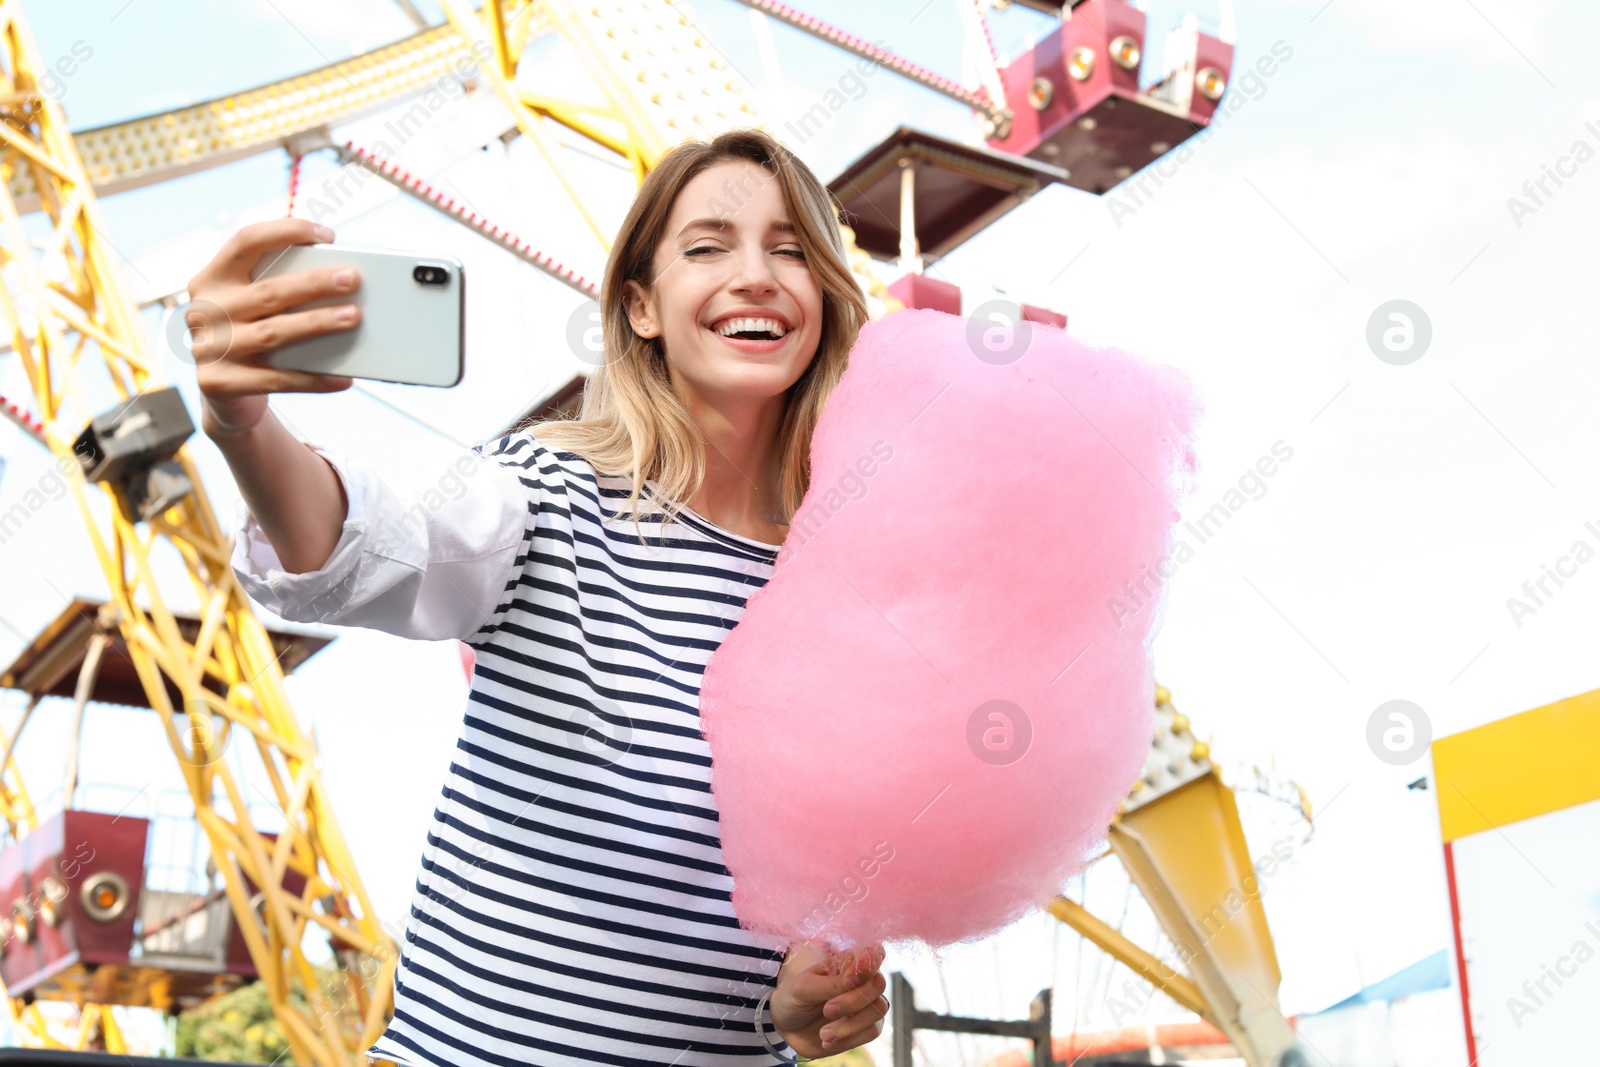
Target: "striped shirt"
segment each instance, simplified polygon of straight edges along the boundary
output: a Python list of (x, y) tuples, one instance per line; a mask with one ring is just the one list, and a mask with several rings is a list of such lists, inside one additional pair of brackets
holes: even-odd
[(286, 619), (374, 627), (413, 638), (466, 640), (476, 652), (470, 698), (422, 855), (395, 979), (393, 1020), (367, 1055), (418, 1067), (510, 1067), (516, 1065), (758, 1065), (772, 1062), (754, 1029), (754, 1008), (776, 979), (783, 943), (738, 927), (710, 783), (710, 751), (697, 723), (699, 686), (709, 658), (770, 575), (778, 547), (733, 534), (688, 511), (666, 526), (662, 512), (645, 510), (642, 547), (632, 521), (618, 515), (631, 489), (627, 478), (599, 476), (586, 461), (521, 431), (465, 452), (427, 493), (403, 496), (371, 472), (316, 445), (344, 483), (350, 509), (338, 545), (321, 571), (287, 574), (247, 508), (238, 506), (233, 567), (249, 593)]

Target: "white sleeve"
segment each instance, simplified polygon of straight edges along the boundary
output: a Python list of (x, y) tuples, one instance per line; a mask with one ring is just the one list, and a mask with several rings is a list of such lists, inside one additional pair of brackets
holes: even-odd
[(349, 508), (340, 536), (327, 563), (317, 571), (285, 573), (277, 553), (243, 500), (236, 505), (231, 564), (244, 590), (260, 604), (288, 621), (364, 627), (419, 640), (470, 639), (494, 618), (535, 522), (529, 491), (514, 470), (476, 451), (456, 454), (418, 491), (398, 492), (374, 471), (317, 445), (309, 445), (332, 465), (344, 486)]

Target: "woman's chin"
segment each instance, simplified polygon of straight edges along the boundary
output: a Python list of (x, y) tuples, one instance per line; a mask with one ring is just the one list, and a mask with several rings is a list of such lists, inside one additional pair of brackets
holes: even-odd
[(779, 397), (797, 381), (802, 373), (801, 369), (777, 365), (748, 364), (742, 366), (724, 367), (712, 380), (695, 383), (697, 390), (708, 398), (723, 398), (733, 401), (754, 401)]

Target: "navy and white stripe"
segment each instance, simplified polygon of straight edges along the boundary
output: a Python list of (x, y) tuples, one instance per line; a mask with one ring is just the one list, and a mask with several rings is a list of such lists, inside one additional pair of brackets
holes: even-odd
[(466, 715), (424, 849), (396, 977), (394, 1019), (368, 1054), (402, 1064), (447, 1067), (607, 1064), (629, 1067), (757, 1065), (771, 1062), (753, 1028), (755, 1002), (772, 986), (782, 955), (779, 942), (741, 930), (733, 913), (709, 779), (710, 753), (698, 725), (698, 694), (704, 666), (772, 571), (776, 548), (719, 529), (690, 512), (666, 527), (659, 511), (645, 515), (642, 546), (631, 520), (619, 516), (631, 488), (627, 478), (598, 476), (587, 462), (522, 432), (479, 446), (478, 452), (515, 471), (528, 497), (527, 528), (499, 606), (470, 639), (477, 659)]

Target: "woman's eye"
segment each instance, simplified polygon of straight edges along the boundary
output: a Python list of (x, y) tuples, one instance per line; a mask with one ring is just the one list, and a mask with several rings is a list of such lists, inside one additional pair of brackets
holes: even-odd
[[(725, 251), (715, 246), (700, 246), (683, 252), (684, 256), (694, 256), (703, 253), (711, 253)], [(792, 256), (802, 260), (806, 258), (803, 249), (778, 249), (776, 254)]]

